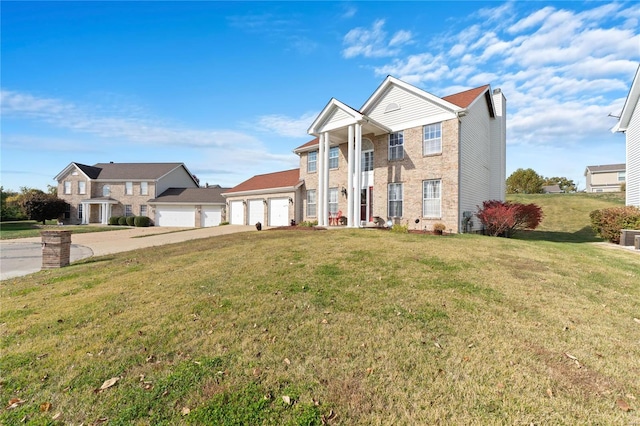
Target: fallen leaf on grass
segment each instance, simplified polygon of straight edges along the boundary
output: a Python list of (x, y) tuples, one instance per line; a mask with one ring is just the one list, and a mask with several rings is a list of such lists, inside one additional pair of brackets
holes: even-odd
[(574, 356), (568, 353), (564, 353), (565, 356), (572, 360), (577, 361), (577, 358)]
[(547, 388), (546, 393), (547, 391), (547, 395), (551, 398), (554, 396), (553, 393), (552, 389), (551, 388)]
[(285, 404), (290, 405), (291, 405), (291, 398), (289, 396), (285, 395), (281, 397), (283, 398), (282, 399)]
[(63, 413), (60, 412), (56, 413), (56, 414), (52, 416), (52, 420), (56, 420), (61, 419), (62, 415), (62, 414)]
[(190, 409), (187, 407), (183, 407), (181, 411), (181, 414), (184, 416), (188, 415), (189, 413), (190, 415)]
[(40, 411), (43, 412), (49, 412), (52, 406), (53, 405), (49, 402), (46, 402), (40, 405)]
[(100, 388), (94, 390), (95, 394), (96, 393), (100, 392), (115, 385), (120, 379), (119, 377), (115, 377), (105, 381), (101, 386)]
[(9, 401), (8, 406), (5, 408), (8, 410), (14, 409), (23, 404), (24, 404), (25, 401), (18, 398), (11, 398)]
[(640, 319), (638, 318), (633, 318), (633, 319), (635, 322), (640, 324)]
[(442, 349), (442, 346), (437, 342), (434, 343), (434, 344), (437, 348)]
[(624, 411), (627, 412), (631, 411), (631, 408), (625, 399), (619, 398), (616, 402), (619, 408)]

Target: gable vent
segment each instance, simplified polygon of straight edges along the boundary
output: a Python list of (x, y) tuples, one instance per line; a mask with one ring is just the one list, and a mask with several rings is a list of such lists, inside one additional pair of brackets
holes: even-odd
[(393, 102), (387, 105), (385, 109), (385, 113), (395, 111), (400, 109), (400, 107), (397, 103)]

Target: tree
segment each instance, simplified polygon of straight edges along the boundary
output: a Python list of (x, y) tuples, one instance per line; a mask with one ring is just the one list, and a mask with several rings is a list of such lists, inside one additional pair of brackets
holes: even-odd
[(531, 168), (525, 169), (519, 168), (508, 177), (506, 181), (507, 189), (507, 193), (518, 193), (527, 194), (542, 193), (543, 178), (532, 169)]
[(46, 194), (41, 191), (37, 192), (31, 192), (24, 195), (21, 201), (21, 206), (24, 212), (29, 218), (40, 222), (44, 225), (46, 220), (51, 219), (55, 219), (66, 213), (68, 204), (65, 201), (58, 198), (54, 195)]
[(541, 222), (543, 217), (543, 213), (541, 208), (535, 204), (528, 204), (505, 202), (497, 200), (484, 201), (482, 207), (478, 207), (478, 211), (476, 215), (484, 226), (487, 233), (492, 236), (503, 236), (510, 237), (514, 235), (517, 231), (527, 229), (535, 229)]
[(24, 220), (26, 217), (21, 210), (18, 200), (19, 195), (17, 192), (9, 190), (5, 191), (3, 187), (0, 186), (0, 199), (1, 203), (0, 210), (0, 220), (4, 221), (15, 220)]
[(553, 177), (549, 178), (544, 178), (543, 185), (547, 186), (548, 185), (558, 185), (562, 191), (566, 193), (573, 192), (577, 192), (577, 187), (573, 180), (571, 180), (565, 177)]

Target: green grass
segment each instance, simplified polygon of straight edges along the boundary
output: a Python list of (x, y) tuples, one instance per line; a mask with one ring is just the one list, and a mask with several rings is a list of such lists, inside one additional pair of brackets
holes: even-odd
[(516, 238), (530, 240), (541, 240), (559, 242), (569, 242), (578, 243), (604, 241), (592, 231), (590, 224), (589, 213), (594, 210), (624, 205), (624, 193), (574, 193), (570, 194), (508, 194), (506, 200), (523, 203), (534, 203), (543, 208), (544, 216), (541, 224), (535, 231), (526, 231), (516, 234)]
[(73, 234), (81, 233), (100, 232), (117, 230), (126, 228), (127, 227), (109, 226), (73, 225), (57, 226), (55, 221), (47, 221), (46, 225), (33, 221), (21, 221), (17, 222), (0, 222), (0, 240), (34, 237), (39, 237), (42, 230), (70, 230)]
[[(0, 424), (18, 424), (23, 418), (32, 424), (90, 424), (106, 418), (110, 424), (341, 424), (633, 424), (640, 421), (640, 353), (639, 338), (640, 256), (632, 252), (606, 249), (595, 245), (494, 238), (472, 235), (443, 237), (364, 230), (315, 232), (268, 231), (237, 234), (124, 253), (1, 282), (1, 401), (19, 398), (26, 401), (16, 409), (0, 411)], [(117, 385), (96, 393), (103, 381), (119, 376)], [(626, 413), (618, 407), (619, 398), (635, 409)], [(52, 403), (50, 412), (40, 412), (41, 403)]]

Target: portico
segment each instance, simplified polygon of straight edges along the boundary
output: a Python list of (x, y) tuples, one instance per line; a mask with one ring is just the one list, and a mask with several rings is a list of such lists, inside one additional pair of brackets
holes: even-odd
[(82, 224), (99, 223), (107, 225), (112, 213), (112, 206), (118, 204), (118, 201), (107, 197), (101, 198), (83, 200), (80, 204), (82, 208)]
[(330, 205), (329, 190), (330, 154), (331, 148), (347, 143), (347, 181), (339, 185), (346, 186), (347, 208), (346, 216), (348, 227), (362, 227), (362, 221), (368, 219), (362, 215), (362, 194), (366, 195), (365, 200), (369, 199), (368, 192), (373, 183), (373, 175), (363, 169), (363, 139), (367, 145), (365, 151), (372, 153), (373, 147), (370, 140), (363, 138), (363, 134), (375, 136), (390, 133), (390, 129), (364, 115), (334, 98), (326, 106), (309, 128), (308, 133), (318, 138), (317, 182), (317, 217), (319, 226), (327, 226), (329, 222)]

